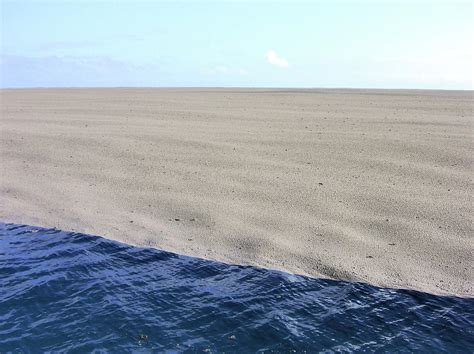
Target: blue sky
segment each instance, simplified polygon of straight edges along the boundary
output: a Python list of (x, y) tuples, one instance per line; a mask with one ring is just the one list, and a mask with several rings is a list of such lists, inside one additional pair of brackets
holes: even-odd
[(1, 72), (0, 83), (3, 87), (145, 86), (227, 86), (260, 87), (350, 87), (472, 89), (473, 75), (473, 10), (471, 1), (314, 1), (310, 2), (242, 1), (201, 2), (197, 1), (170, 2), (152, 1), (17, 1), (1, 0)]

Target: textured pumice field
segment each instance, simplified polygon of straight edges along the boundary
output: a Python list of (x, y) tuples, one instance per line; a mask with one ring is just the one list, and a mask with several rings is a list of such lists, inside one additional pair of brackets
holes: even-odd
[(473, 93), (468, 91), (199, 89), (45, 89), (1, 90), (1, 183), (0, 220), (44, 226), (95, 234), (137, 245), (156, 247), (183, 254), (233, 263), (250, 264), (314, 276), (363, 281), (382, 286), (409, 288), (435, 293), (473, 296)]

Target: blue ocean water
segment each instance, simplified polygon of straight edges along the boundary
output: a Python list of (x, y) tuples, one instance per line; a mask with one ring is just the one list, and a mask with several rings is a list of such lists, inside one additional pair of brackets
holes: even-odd
[(348, 352), (474, 352), (474, 300), (454, 297), (441, 297), (414, 291), (386, 289), (358, 283), (315, 279), (251, 267), (230, 265), (178, 255), (158, 250), (134, 247), (95, 236), (15, 224), (0, 224), (0, 352), (26, 352), (63, 351), (80, 353), (91, 352), (191, 352), (228, 353), (275, 352), (279, 353)]

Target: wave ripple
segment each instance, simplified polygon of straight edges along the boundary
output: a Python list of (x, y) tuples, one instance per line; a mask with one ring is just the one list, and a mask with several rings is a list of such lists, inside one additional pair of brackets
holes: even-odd
[(25, 352), (62, 351), (82, 352), (101, 351), (132, 351), (247, 352), (384, 351), (471, 352), (474, 341), (474, 299), (443, 297), (412, 291), (379, 288), (365, 284), (315, 279), (251, 267), (225, 264), (183, 256), (157, 250), (134, 247), (95, 236), (23, 225), (0, 224), (0, 352), (17, 351)]

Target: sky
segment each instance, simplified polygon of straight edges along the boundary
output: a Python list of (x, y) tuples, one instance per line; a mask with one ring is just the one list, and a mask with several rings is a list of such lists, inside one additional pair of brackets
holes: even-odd
[(190, 1), (171, 2), (155, 1), (45, 1), (1, 0), (0, 87), (101, 87), (132, 86), (163, 87), (323, 87), (374, 88), (473, 89), (474, 36), (473, 23), (473, 6), (471, 1), (303, 1), (230, 1), (212, 2)]

